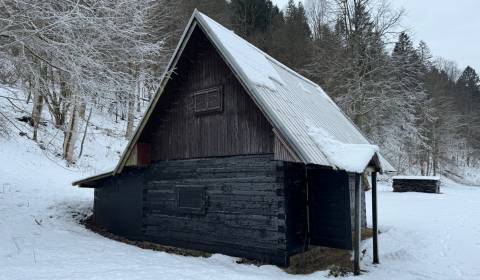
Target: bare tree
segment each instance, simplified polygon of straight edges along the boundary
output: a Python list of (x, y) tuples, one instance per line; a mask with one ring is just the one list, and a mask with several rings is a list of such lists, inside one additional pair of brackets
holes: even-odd
[[(0, 57), (8, 60), (15, 66), (17, 75), (28, 95), (26, 100), (34, 99), (32, 114), (34, 140), (38, 139), (38, 127), (44, 106), (48, 109), (53, 118), (55, 126), (64, 130), (66, 134), (64, 145), (64, 157), (70, 161), (71, 150), (75, 143), (75, 128), (80, 120), (76, 116), (84, 117), (86, 102), (91, 102), (100, 107), (109, 104), (116, 104), (122, 112), (128, 111), (129, 120), (127, 130), (132, 131), (133, 114), (129, 96), (133, 94), (137, 85), (141, 88), (155, 88), (160, 76), (154, 67), (165, 54), (163, 48), (167, 35), (160, 30), (153, 36), (148, 33), (147, 18), (151, 7), (168, 1), (141, 0), (132, 2), (114, 0), (92, 1), (65, 0), (65, 1), (6, 0), (0, 2), (0, 48)], [(158, 26), (167, 25), (165, 13), (158, 13), (155, 19)], [(146, 85), (147, 81), (153, 85)]]

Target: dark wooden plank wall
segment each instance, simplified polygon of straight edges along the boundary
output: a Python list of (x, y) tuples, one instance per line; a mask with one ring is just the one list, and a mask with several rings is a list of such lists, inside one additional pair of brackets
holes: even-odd
[[(191, 39), (185, 49), (184, 54), (180, 60), (178, 68), (166, 88), (140, 142), (151, 142), (152, 152), (151, 157), (153, 161), (177, 159), (199, 158), (217, 156), (273, 153), (273, 136), (272, 127), (254, 103), (212, 45), (198, 28), (193, 33)], [(223, 111), (206, 114), (195, 114), (193, 92), (216, 86), (223, 86)]]
[(289, 256), (298, 253), (303, 252), (306, 247), (307, 233), (307, 216), (306, 175), (306, 170), (305, 165), (297, 163), (292, 163), (284, 162), (285, 170), (285, 188), (286, 214), (287, 236), (287, 248)]
[(413, 179), (415, 178), (409, 179), (402, 179), (394, 178), (392, 186), (394, 192), (415, 192), (436, 193), (440, 193), (440, 180), (434, 179)]
[(144, 170), (131, 168), (127, 168), (119, 175), (114, 177), (110, 177), (100, 182), (100, 187), (95, 189), (94, 194), (94, 220), (97, 225), (115, 234), (138, 240), (142, 239), (143, 235), (141, 230), (142, 224), (142, 213), (143, 215), (142, 202), (143, 177)]
[[(287, 265), (285, 209), (283, 186), (284, 182), (283, 162), (273, 161), (273, 154), (268, 155), (243, 156), (186, 160), (164, 161), (152, 165), (146, 177), (146, 183), (144, 191), (144, 207), (143, 230), (146, 239), (158, 243), (256, 259), (280, 265)], [(177, 209), (175, 190), (179, 186), (205, 186), (209, 205), (203, 214), (189, 214)]]
[(310, 209), (309, 213), (310, 231), (310, 244), (352, 250), (352, 244), (351, 220), (350, 211), (349, 178), (347, 172), (316, 168), (312, 168), (308, 170), (308, 197)]

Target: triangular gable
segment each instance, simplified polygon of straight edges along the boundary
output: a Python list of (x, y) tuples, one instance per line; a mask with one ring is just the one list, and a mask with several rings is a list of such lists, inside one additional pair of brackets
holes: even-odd
[[(216, 26), (216, 32), (228, 32), (223, 35), (231, 35), (236, 38), (240, 38), (231, 31), (226, 29), (217, 23), (201, 13), (195, 10), (168, 65), (158, 91), (154, 98), (150, 103), (146, 112), (139, 124), (133, 136), (129, 142), (112, 174), (120, 174), (129, 161), (131, 155), (135, 153), (134, 148), (139, 139), (167, 85), (170, 80), (170, 76), (175, 69), (178, 62), (182, 55), (183, 51), (188, 43), (189, 39), (196, 27), (200, 28), (209, 40), (237, 78), (251, 98), (273, 127), (278, 127), (268, 114), (268, 111), (262, 109), (266, 107), (258, 103), (259, 101), (252, 93), (250, 86), (253, 82), (258, 85), (267, 86), (273, 86), (274, 81), (278, 83), (279, 77), (273, 78), (265, 76), (266, 70), (275, 75), (275, 71), (267, 61), (263, 54), (259, 54), (257, 49), (244, 40), (240, 46), (237, 44), (227, 45), (230, 38), (220, 38), (211, 27)], [(232, 56), (232, 49), (244, 56), (249, 56), (249, 61), (253, 61), (256, 63), (243, 62)], [(293, 158), (300, 159), (299, 162), (305, 162), (298, 154), (290, 143), (286, 142), (286, 146)], [(254, 67), (263, 61), (263, 68), (259, 69)], [(247, 76), (243, 71), (248, 70)], [(279, 130), (277, 134), (283, 134)], [(252, 50), (245, 49), (246, 46)], [(232, 48), (228, 49), (226, 45)], [(252, 79), (248, 77), (257, 77)], [(285, 139), (285, 135), (281, 138)]]
[[(319, 128), (331, 137), (332, 142), (342, 143), (346, 145), (354, 144), (357, 150), (363, 144), (367, 150), (372, 147), (367, 139), (353, 123), (319, 86), (290, 69), (210, 18), (195, 10), (168, 65), (158, 90), (122, 155), (112, 175), (121, 173), (132, 153), (169, 80), (171, 74), (175, 69), (192, 33), (196, 27), (200, 28), (218, 52), (250, 96), (253, 101), (271, 124), (284, 149), (288, 151), (289, 157), (305, 164), (321, 165), (353, 172), (358, 170), (348, 170), (329, 156), (328, 149), (333, 149), (316, 140), (311, 131)], [(383, 172), (396, 171), (376, 150), (370, 159), (363, 159), (363, 162), (376, 163), (376, 168)]]

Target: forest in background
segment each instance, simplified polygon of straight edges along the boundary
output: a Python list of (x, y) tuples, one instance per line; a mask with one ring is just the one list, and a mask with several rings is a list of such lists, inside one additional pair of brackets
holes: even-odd
[[(480, 78), (472, 66), (460, 70), (455, 62), (433, 56), (425, 42), (413, 43), (408, 31), (400, 29), (404, 11), (393, 9), (388, 0), (308, 0), (296, 4), (291, 0), (283, 11), (269, 0), (138, 0), (129, 2), (114, 0), (88, 1), (22, 0), (0, 1), (0, 85), (23, 89), (24, 95), (21, 102), (32, 103), (32, 112), (25, 112), (25, 119), (32, 127), (32, 134), (25, 136), (39, 142), (38, 127), (46, 122), (63, 131), (62, 157), (72, 165), (80, 155), (74, 149), (82, 144), (92, 110), (106, 112), (116, 121), (125, 121), (124, 137), (128, 139), (133, 133), (135, 123), (156, 91), (164, 69), (192, 12), (196, 8), (221, 23), (288, 66), (320, 85), (371, 140), (381, 146), (383, 153), (400, 172), (427, 175), (480, 165)], [(16, 133), (6, 129), (5, 122), (15, 122), (0, 111), (0, 134)]]

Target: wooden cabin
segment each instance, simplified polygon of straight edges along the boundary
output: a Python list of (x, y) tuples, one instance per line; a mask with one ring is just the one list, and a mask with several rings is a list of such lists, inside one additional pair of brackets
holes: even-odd
[(431, 193), (440, 194), (440, 176), (395, 176), (391, 179), (393, 180), (392, 185), (394, 192), (418, 192)]
[[(200, 12), (195, 11), (190, 20), (169, 65), (159, 89), (121, 158), (115, 170), (72, 183), (80, 187), (95, 188), (94, 209), (94, 222), (113, 233), (137, 240), (145, 240), (162, 244), (253, 259), (288, 267), (290, 256), (308, 250), (310, 246), (325, 246), (350, 250), (355, 247), (358, 264), (359, 244), (354, 237), (366, 223), (364, 202), (360, 176), (364, 173), (388, 172), (394, 169), (377, 151), (367, 152), (372, 146), (339, 108), (319, 86), (293, 71)], [(318, 135), (318, 130), (326, 134), (327, 141)]]

